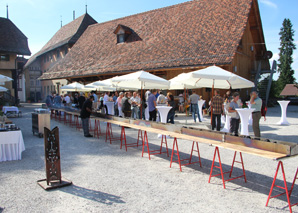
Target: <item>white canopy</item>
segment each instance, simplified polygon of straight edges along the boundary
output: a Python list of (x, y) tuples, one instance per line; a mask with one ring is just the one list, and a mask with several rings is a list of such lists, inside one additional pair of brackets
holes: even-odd
[(87, 89), (93, 90), (106, 91), (114, 91), (117, 89), (114, 87), (110, 87), (110, 86), (103, 83), (100, 82), (102, 81), (98, 81), (85, 85), (86, 90)]
[(138, 71), (133, 73), (132, 73), (121, 76), (116, 76), (118, 77), (111, 78), (111, 82), (117, 86), (117, 87), (137, 89), (168, 89), (170, 84), (170, 82), (164, 79), (154, 75), (148, 72), (142, 71)]
[(0, 92), (3, 92), (9, 90), (7, 88), (0, 86)]
[(8, 81), (12, 81), (13, 79), (7, 76), (3, 75), (0, 74), (0, 85), (4, 85), (4, 83)]
[(192, 79), (192, 74), (190, 73), (182, 73), (169, 80), (170, 84), (169, 90), (176, 90), (189, 89), (200, 88), (194, 84), (196, 86), (190, 85), (189, 84), (188, 80)]
[(74, 82), (72, 83), (61, 87), (61, 90), (72, 91), (76, 92), (77, 91), (89, 91), (93, 89), (88, 88), (87, 87), (86, 89), (84, 85), (77, 82)]
[(187, 82), (194, 86), (196, 85), (202, 87), (212, 88), (214, 84), (214, 88), (223, 89), (230, 89), (228, 88), (237, 89), (255, 87), (254, 83), (244, 78), (232, 73), (214, 65), (207, 68), (191, 72), (193, 78)]

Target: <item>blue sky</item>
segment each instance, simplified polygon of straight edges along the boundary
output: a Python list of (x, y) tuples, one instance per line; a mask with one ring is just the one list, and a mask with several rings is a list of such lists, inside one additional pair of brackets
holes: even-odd
[[(22, 32), (27, 36), (29, 43), (29, 48), (33, 54), (42, 48), (46, 43), (59, 29), (62, 21), (63, 25), (68, 23), (73, 20), (73, 10), (77, 17), (85, 13), (85, 5), (88, 4), (88, 12), (98, 23), (150, 10), (185, 2), (187, 0), (152, 0), (148, 1), (140, 0), (129, 0), (125, 1), (121, 0), (39, 0), (0, 0), (0, 17), (6, 17), (6, 6), (8, 3), (9, 9), (9, 17)], [(298, 0), (258, 0), (261, 16), (267, 49), (272, 51), (274, 55), (272, 59), (278, 59), (279, 38), (278, 34), (282, 25), (284, 18), (289, 18), (292, 22), (295, 33), (294, 39), (298, 49), (298, 17), (297, 12), (298, 4)], [(293, 56), (294, 62), (292, 66), (295, 71), (295, 77), (298, 82), (298, 50), (295, 51)], [(277, 78), (277, 73), (274, 78)]]

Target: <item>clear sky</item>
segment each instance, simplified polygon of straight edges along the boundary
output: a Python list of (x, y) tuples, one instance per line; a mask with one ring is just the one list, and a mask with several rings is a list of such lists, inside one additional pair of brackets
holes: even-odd
[[(187, 0), (125, 0), (73, 0), (0, 0), (0, 17), (6, 17), (6, 6), (8, 3), (9, 9), (9, 17), (20, 30), (27, 36), (29, 43), (29, 47), (33, 55), (43, 47), (46, 43), (59, 29), (61, 25), (61, 19), (63, 26), (73, 20), (73, 11), (75, 11), (76, 18), (85, 13), (85, 5), (88, 4), (88, 12), (98, 23), (150, 10), (185, 2)], [(278, 59), (278, 50), (280, 43), (279, 38), (279, 34), (284, 18), (288, 18), (291, 20), (295, 34), (294, 40), (298, 49), (298, 17), (297, 12), (298, 4), (298, 0), (258, 0), (261, 16), (267, 49), (272, 51), (274, 55), (272, 59)], [(295, 77), (298, 82), (298, 50), (295, 51), (293, 56), (294, 62), (292, 66), (295, 71)], [(278, 77), (276, 73), (275, 79)]]

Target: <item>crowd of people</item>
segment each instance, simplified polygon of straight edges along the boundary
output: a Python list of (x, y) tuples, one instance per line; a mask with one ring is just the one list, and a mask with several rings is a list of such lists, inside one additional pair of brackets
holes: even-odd
[[(172, 93), (170, 91), (166, 94), (162, 91), (154, 89), (144, 92), (135, 91), (119, 92), (107, 92), (97, 95), (95, 91), (88, 93), (77, 93), (72, 94), (68, 93), (62, 96), (55, 94), (49, 95), (46, 100), (46, 103), (48, 107), (54, 106), (59, 107), (65, 106), (66, 107), (70, 106), (75, 107), (81, 110), (81, 116), (85, 136), (90, 137), (88, 129), (89, 118), (91, 113), (95, 109), (107, 114), (111, 114), (107, 106), (108, 102), (113, 103), (114, 116), (133, 118), (134, 119), (145, 119), (145, 114), (146, 108), (148, 108), (150, 121), (156, 121), (159, 113), (157, 109), (158, 104), (172, 107), (168, 113), (166, 121), (173, 124), (176, 110), (176, 102)], [(214, 96), (209, 103), (209, 110), (212, 111), (212, 124), (211, 126), (212, 130), (220, 131), (221, 127), (221, 116), (227, 114), (231, 117), (230, 124), (230, 133), (238, 135), (240, 120), (240, 118), (236, 108), (242, 108), (243, 104), (238, 91), (231, 95), (229, 90), (222, 98), (219, 90), (215, 90)], [(194, 89), (191, 95), (184, 94), (180, 94), (177, 108), (179, 112), (183, 112), (185, 106), (189, 106), (189, 113), (190, 111), (195, 122), (202, 121), (199, 111), (198, 102), (201, 98)], [(252, 115), (253, 123), (252, 125), (255, 137), (261, 137), (259, 125), (261, 115), (262, 101), (258, 96), (258, 92), (254, 91), (250, 95), (250, 100), (251, 108), (255, 109)]]

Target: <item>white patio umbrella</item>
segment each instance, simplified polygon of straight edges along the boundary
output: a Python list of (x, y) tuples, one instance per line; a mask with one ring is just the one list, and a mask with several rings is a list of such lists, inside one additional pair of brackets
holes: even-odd
[(7, 76), (0, 74), (0, 85), (4, 85), (6, 83), (4, 82), (10, 81), (14, 80), (13, 79)]
[(84, 85), (77, 82), (74, 82), (72, 83), (61, 87), (61, 90), (72, 91), (76, 92), (79, 91), (89, 91), (93, 89), (88, 88), (87, 87), (86, 89)]
[(129, 88), (136, 89), (134, 88), (143, 89), (157, 89), (155, 88), (162, 89), (168, 89), (170, 84), (171, 83), (167, 80), (162, 78), (145, 71), (139, 71), (121, 76), (116, 76), (118, 77), (111, 78), (111, 81), (115, 86), (125, 88)]
[(84, 86), (86, 87), (84, 88), (93, 90), (106, 91), (115, 91), (116, 89), (115, 87), (111, 87), (108, 85), (104, 84), (98, 85), (100, 84), (95, 85), (96, 82), (91, 83)]
[(0, 86), (0, 92), (3, 92), (9, 90), (7, 88)]
[(193, 82), (189, 82), (192, 86), (195, 82), (194, 86), (198, 85), (201, 87), (213, 88), (212, 87), (220, 89), (238, 89), (254, 87), (254, 83), (244, 78), (226, 70), (214, 65), (214, 66), (207, 67), (207, 68), (191, 72), (193, 77)]
[[(117, 86), (118, 87), (137, 89), (141, 89), (141, 98), (143, 94), (143, 89), (168, 89), (170, 85), (169, 81), (145, 71), (138, 71), (132, 73), (121, 76), (116, 76), (118, 77), (111, 78), (111, 82)], [(141, 109), (141, 116), (142, 114), (142, 107)]]
[[(212, 88), (212, 92), (211, 101), (213, 100), (214, 92), (214, 88), (221, 89), (231, 89), (229, 88), (235, 89), (250, 88), (255, 86), (254, 83), (242, 77), (232, 73), (228, 71), (214, 65), (203, 69), (191, 72), (193, 78), (187, 82), (194, 86), (198, 85), (202, 87)], [(213, 111), (211, 106), (211, 118), (212, 116), (212, 111)], [(212, 119), (211, 122), (212, 124)]]

